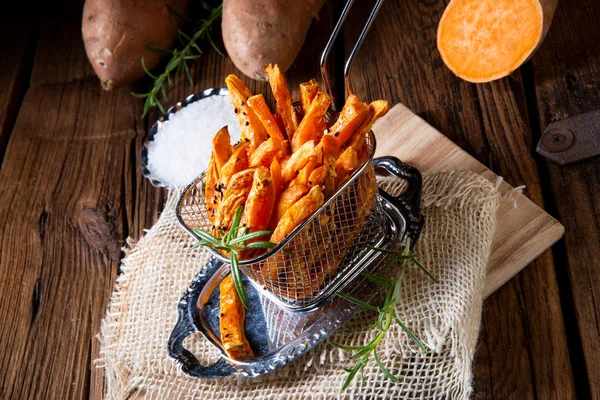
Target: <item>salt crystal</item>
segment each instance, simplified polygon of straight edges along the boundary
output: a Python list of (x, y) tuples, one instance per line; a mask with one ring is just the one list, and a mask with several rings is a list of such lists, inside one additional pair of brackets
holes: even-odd
[(148, 146), (148, 169), (154, 177), (166, 185), (172, 187), (183, 187), (190, 183), (206, 169), (212, 150), (212, 139), (219, 129), (227, 125), (233, 144), (240, 139), (240, 129), (228, 95), (214, 95), (196, 101), (171, 115), (168, 120), (161, 123), (153, 140)]

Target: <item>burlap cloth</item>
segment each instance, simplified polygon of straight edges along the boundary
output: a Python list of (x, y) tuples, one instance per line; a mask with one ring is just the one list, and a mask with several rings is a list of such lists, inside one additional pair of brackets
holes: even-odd
[[(348, 353), (324, 343), (305, 356), (269, 374), (253, 379), (233, 377), (216, 380), (200, 380), (186, 377), (166, 354), (166, 343), (177, 318), (176, 306), (181, 296), (207, 257), (204, 249), (192, 249), (193, 239), (177, 225), (174, 210), (179, 194), (172, 190), (158, 223), (136, 244), (130, 243), (100, 334), (101, 350), (97, 365), (105, 371), (106, 397), (112, 399), (145, 397), (159, 399), (303, 399), (362, 398), (376, 399), (407, 398), (413, 399), (468, 398), (472, 390), (472, 363), (480, 322), (485, 272), (496, 222), (495, 215), (500, 195), (494, 184), (471, 172), (455, 171), (425, 176), (422, 203), (427, 222), (416, 247), (417, 258), (441, 281), (437, 285), (417, 269), (411, 269), (405, 277), (401, 301), (397, 308), (397, 315), (424, 343), (429, 350), (424, 357), (396, 324), (379, 345), (378, 352), (383, 362), (401, 380), (400, 384), (394, 383), (382, 374), (372, 358), (365, 369), (366, 383), (357, 377), (346, 391), (339, 390), (348, 374), (341, 367), (354, 365)], [(366, 331), (376, 318), (372, 312), (363, 311), (333, 335), (332, 341), (350, 345), (365, 344), (373, 333)], [(184, 343), (204, 364), (216, 360), (220, 353), (198, 333)], [(400, 190), (394, 180), (384, 178), (379, 184), (391, 192)]]

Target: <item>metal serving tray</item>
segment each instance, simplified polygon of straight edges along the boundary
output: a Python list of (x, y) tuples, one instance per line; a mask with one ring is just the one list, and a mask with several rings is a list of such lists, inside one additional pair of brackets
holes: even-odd
[[(244, 281), (250, 309), (245, 312), (245, 334), (256, 356), (242, 361), (229, 359), (222, 346), (219, 330), (219, 284), (230, 272), (230, 266), (213, 256), (192, 282), (178, 305), (179, 318), (168, 342), (168, 352), (181, 366), (184, 373), (197, 378), (218, 378), (238, 374), (249, 377), (262, 375), (282, 366), (305, 354), (328, 337), (358, 312), (361, 308), (339, 296), (333, 296), (318, 308), (308, 311), (293, 311), (283, 308), (244, 276)], [(421, 190), (421, 176), (417, 170), (393, 158), (374, 159), (375, 168), (383, 168), (408, 181), (408, 190), (397, 198), (380, 189), (377, 198), (385, 219), (385, 248), (395, 249), (402, 248), (408, 236), (413, 244), (418, 237), (424, 220), (419, 213), (419, 206)], [(343, 291), (366, 302), (370, 300), (382, 289), (359, 273), (364, 270), (375, 272), (384, 266), (391, 255), (372, 249), (362, 262), (350, 284)], [(212, 365), (203, 366), (192, 353), (183, 347), (184, 338), (198, 331), (222, 352), (221, 358)]]

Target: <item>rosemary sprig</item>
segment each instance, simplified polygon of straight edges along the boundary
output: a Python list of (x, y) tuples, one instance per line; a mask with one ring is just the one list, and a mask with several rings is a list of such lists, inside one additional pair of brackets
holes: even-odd
[(143, 58), (141, 59), (142, 67), (146, 73), (153, 79), (153, 84), (151, 90), (146, 93), (130, 93), (134, 96), (145, 100), (142, 117), (146, 116), (152, 107), (158, 107), (161, 113), (165, 114), (165, 110), (159, 97), (164, 101), (168, 101), (166, 88), (166, 84), (173, 85), (171, 74), (178, 76), (185, 72), (189, 80), (191, 85), (193, 85), (193, 80), (187, 63), (201, 57), (202, 51), (198, 43), (206, 39), (219, 54), (223, 55), (211, 38), (211, 31), (216, 21), (221, 17), (222, 9), (222, 4), (210, 10), (210, 15), (205, 19), (200, 21), (197, 26), (189, 35), (179, 29), (179, 39), (184, 48), (169, 50), (163, 49), (150, 45), (145, 46), (151, 50), (171, 55), (171, 59), (167, 63), (163, 72), (157, 75), (150, 72), (147, 67)]
[(242, 280), (242, 274), (239, 268), (239, 255), (241, 251), (249, 249), (272, 249), (277, 244), (267, 241), (255, 241), (247, 243), (250, 240), (256, 239), (271, 234), (271, 232), (265, 230), (252, 232), (250, 233), (248, 228), (240, 225), (244, 207), (240, 206), (235, 212), (230, 230), (226, 233), (222, 235), (222, 238), (218, 238), (200, 229), (195, 229), (194, 232), (203, 239), (196, 243), (193, 247), (206, 246), (224, 252), (229, 255), (232, 275), (237, 294), (245, 308), (249, 308)]
[(359, 361), (351, 368), (344, 368), (348, 375), (342, 386), (342, 390), (346, 390), (359, 371), (364, 383), (364, 368), (370, 360), (372, 354), (377, 365), (384, 375), (396, 383), (401, 382), (384, 365), (377, 352), (378, 345), (395, 322), (419, 348), (424, 355), (428, 352), (422, 341), (396, 316), (395, 307), (400, 301), (400, 289), (405, 272), (413, 263), (421, 269), (429, 278), (438, 283), (435, 277), (418, 261), (410, 250), (410, 238), (407, 238), (406, 245), (403, 250), (394, 250), (372, 247), (372, 249), (386, 253), (395, 254), (383, 269), (383, 273), (392, 266), (402, 261), (398, 276), (395, 280), (380, 276), (367, 271), (362, 272), (368, 279), (387, 288), (385, 298), (380, 306), (376, 306), (344, 293), (338, 293), (339, 296), (368, 310), (379, 313), (378, 320), (367, 330), (377, 332), (372, 340), (364, 346), (347, 346), (329, 341), (329, 343), (343, 350), (353, 352), (350, 358)]

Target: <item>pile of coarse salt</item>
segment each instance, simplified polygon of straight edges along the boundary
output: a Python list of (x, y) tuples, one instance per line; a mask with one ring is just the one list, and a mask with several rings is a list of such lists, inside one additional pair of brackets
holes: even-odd
[(183, 187), (190, 183), (206, 169), (212, 149), (212, 139), (219, 129), (227, 125), (233, 144), (240, 139), (240, 129), (228, 95), (214, 95), (196, 101), (183, 108), (170, 116), (168, 120), (161, 123), (153, 139), (148, 148), (148, 169), (157, 180), (170, 187)]

